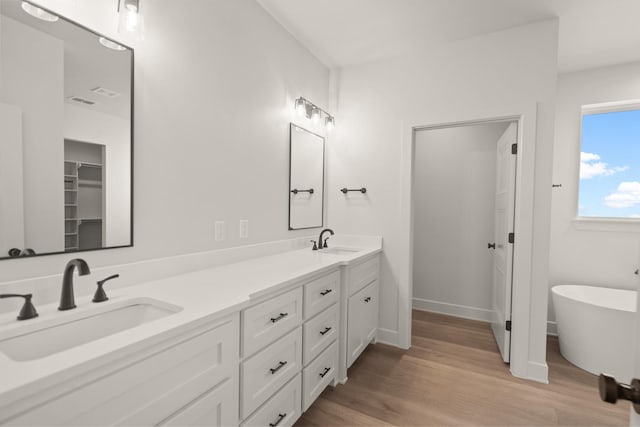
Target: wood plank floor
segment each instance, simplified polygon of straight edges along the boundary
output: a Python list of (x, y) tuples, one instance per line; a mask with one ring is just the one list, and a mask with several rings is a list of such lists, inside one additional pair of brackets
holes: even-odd
[(412, 349), (403, 350), (381, 344), (371, 345), (349, 370), (347, 384), (327, 389), (298, 421), (296, 426), (453, 425), (481, 425), (524, 426), (535, 425), (592, 426), (629, 425), (629, 406), (626, 401), (613, 405), (600, 402), (597, 389), (597, 377), (573, 366), (560, 355), (557, 339), (550, 337), (548, 343), (549, 385), (514, 378), (500, 358), (489, 324), (419, 311), (414, 311)]

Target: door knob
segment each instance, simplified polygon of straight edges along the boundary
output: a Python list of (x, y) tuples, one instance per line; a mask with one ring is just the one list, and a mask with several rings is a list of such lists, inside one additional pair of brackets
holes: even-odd
[(489, 249), (494, 249), (496, 248), (496, 244), (494, 243), (489, 243), (488, 246)]
[(635, 412), (640, 414), (640, 380), (634, 378), (630, 385), (618, 383), (613, 377), (602, 374), (599, 375), (599, 392), (601, 400), (615, 405), (618, 399), (627, 400), (632, 401)]

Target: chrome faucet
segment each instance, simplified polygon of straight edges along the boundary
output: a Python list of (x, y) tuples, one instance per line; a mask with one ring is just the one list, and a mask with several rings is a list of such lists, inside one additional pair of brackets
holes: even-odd
[(77, 267), (80, 276), (82, 276), (90, 274), (90, 270), (88, 264), (82, 259), (73, 259), (67, 263), (64, 272), (59, 310), (67, 310), (76, 308), (73, 285), (73, 275), (74, 271)]
[(325, 232), (329, 232), (332, 235), (334, 235), (334, 231), (328, 228), (321, 231), (318, 242), (318, 249), (326, 248), (328, 247), (326, 241), (327, 241), (329, 237), (325, 238), (323, 242), (323, 236)]

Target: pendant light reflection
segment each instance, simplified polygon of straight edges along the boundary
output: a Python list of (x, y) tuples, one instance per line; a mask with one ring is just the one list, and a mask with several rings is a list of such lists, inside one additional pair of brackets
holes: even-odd
[(126, 48), (117, 43), (103, 37), (100, 37), (99, 40), (100, 44), (107, 48), (117, 51), (122, 51), (126, 50)]
[(121, 34), (129, 36), (139, 41), (144, 39), (144, 20), (142, 15), (140, 12), (140, 0), (119, 0), (118, 9), (119, 14), (118, 31)]
[(319, 123), (324, 114), (326, 116), (324, 121), (327, 131), (331, 131), (335, 126), (335, 118), (327, 112), (309, 101), (303, 97), (299, 97), (299, 98), (295, 100), (294, 107), (297, 115), (300, 117), (304, 116), (309, 119), (315, 124)]
[(23, 1), (21, 4), (22, 9), (27, 13), (32, 16), (43, 21), (50, 22), (54, 22), (58, 21), (59, 17), (40, 8), (35, 6), (30, 3)]

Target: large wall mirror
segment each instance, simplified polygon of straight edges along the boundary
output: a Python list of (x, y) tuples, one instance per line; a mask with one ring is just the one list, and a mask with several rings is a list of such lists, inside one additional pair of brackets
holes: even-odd
[(133, 51), (77, 24), (27, 2), (16, 0), (0, 0), (0, 259), (128, 246), (132, 246), (132, 119)]
[(289, 230), (323, 227), (324, 186), (324, 138), (303, 128), (290, 123), (290, 171), (289, 194)]

